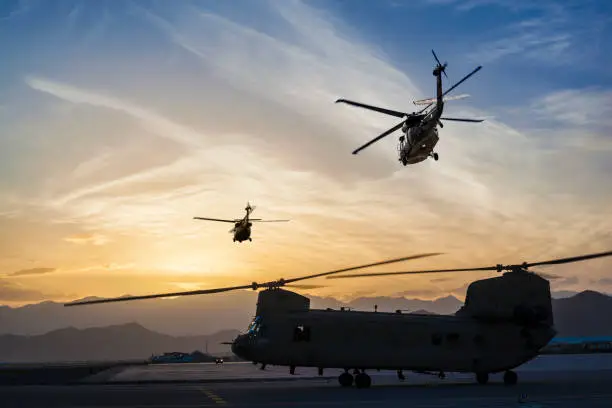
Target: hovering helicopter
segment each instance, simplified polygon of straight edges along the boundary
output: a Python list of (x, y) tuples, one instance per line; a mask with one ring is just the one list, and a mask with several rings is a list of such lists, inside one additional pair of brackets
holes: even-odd
[[(608, 252), (518, 265), (500, 265), (477, 268), (429, 270), (350, 275), (337, 275), (343, 272), (437, 255), (441, 253), (421, 254), (289, 279), (212, 289), (72, 302), (63, 306), (74, 306), (145, 299), (217, 293), (247, 289), (265, 289), (258, 294), (256, 314), (245, 333), (238, 335), (230, 344), (234, 354), (255, 364), (287, 366), (292, 375), (297, 367), (316, 367), (320, 376), (325, 368), (345, 369), (338, 379), (341, 386), (348, 387), (354, 383), (358, 389), (371, 386), (371, 379), (365, 370), (396, 370), (399, 379), (404, 380), (403, 369), (424, 374), (435, 374), (443, 378), (446, 372), (475, 373), (478, 384), (487, 384), (490, 373), (505, 372), (503, 379), (507, 385), (517, 384), (517, 374), (512, 370), (537, 356), (539, 352), (555, 335), (549, 280), (527, 269), (534, 266), (569, 263), (612, 255)], [(474, 281), (468, 287), (464, 306), (453, 315), (428, 315), (359, 311), (310, 309), (310, 299), (297, 293), (280, 288), (296, 282), (325, 276), (329, 279), (410, 274), (463, 272), (461, 271), (507, 271), (502, 276)], [(348, 371), (354, 369), (355, 376)]]
[[(403, 134), (399, 139), (398, 152), (400, 161), (404, 166), (421, 162), (430, 157), (437, 161), (440, 155), (433, 151), (439, 139), (437, 126), (443, 127), (441, 120), (478, 123), (484, 121), (480, 119), (471, 119), (442, 117), (444, 102), (450, 100), (461, 99), (469, 95), (463, 95), (459, 97), (444, 97), (483, 67), (479, 66), (455, 84), (445, 92), (442, 91), (442, 74), (446, 75), (447, 63), (441, 64), (434, 51), (431, 51), (437, 63), (433, 71), (436, 80), (437, 98), (414, 101), (415, 105), (427, 105), (419, 112), (407, 113), (369, 105), (345, 99), (338, 99), (335, 103), (344, 103), (400, 118), (402, 121), (352, 152), (354, 155), (369, 146), (401, 128)], [(433, 108), (427, 112), (426, 111), (435, 104)]]
[(247, 206), (245, 207), (246, 215), (241, 219), (232, 219), (234, 220), (212, 218), (198, 217), (193, 218), (199, 220), (204, 220), (221, 222), (234, 223), (234, 227), (228, 231), (234, 234), (233, 238), (233, 242), (237, 241), (240, 243), (246, 240), (252, 241), (251, 232), (252, 222), (287, 222), (290, 220), (266, 220), (250, 218), (250, 215), (256, 207), (252, 206), (247, 201)]

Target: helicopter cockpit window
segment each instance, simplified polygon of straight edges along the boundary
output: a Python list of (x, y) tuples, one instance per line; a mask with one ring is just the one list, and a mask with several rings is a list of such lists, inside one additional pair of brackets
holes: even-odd
[(256, 316), (250, 324), (247, 330), (247, 333), (250, 334), (255, 334), (259, 329), (261, 325), (261, 316)]
[(294, 328), (293, 337), (293, 341), (299, 342), (302, 341), (306, 341), (306, 342), (310, 341), (310, 327), (302, 325), (299, 325)]

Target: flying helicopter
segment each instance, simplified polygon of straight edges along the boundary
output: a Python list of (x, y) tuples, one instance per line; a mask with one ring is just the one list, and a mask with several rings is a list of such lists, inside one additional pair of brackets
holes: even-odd
[[(355, 155), (365, 148), (400, 129), (404, 135), (399, 137), (399, 143), (397, 148), (399, 156), (399, 160), (404, 166), (421, 162), (430, 157), (437, 161), (439, 156), (434, 150), (439, 138), (437, 126), (443, 127), (442, 120), (461, 122), (467, 122), (478, 123), (484, 121), (480, 119), (474, 119), (442, 117), (443, 110), (445, 101), (461, 99), (469, 95), (463, 95), (459, 97), (446, 97), (446, 95), (481, 69), (482, 65), (476, 68), (446, 91), (442, 92), (442, 74), (446, 75), (447, 63), (441, 64), (435, 52), (431, 51), (437, 63), (432, 73), (436, 78), (436, 88), (437, 94), (436, 98), (414, 101), (414, 105), (427, 105), (419, 112), (407, 113), (369, 105), (345, 99), (338, 99), (335, 103), (343, 103), (375, 111), (402, 119), (402, 121), (352, 152)], [(432, 109), (426, 111), (433, 105)]]
[[(514, 385), (519, 380), (513, 369), (536, 357), (555, 335), (551, 295), (549, 281), (539, 274), (529, 271), (529, 267), (569, 263), (612, 255), (610, 251), (601, 253), (515, 265), (499, 265), (476, 268), (428, 270), (345, 275), (340, 273), (369, 267), (440, 255), (436, 253), (421, 254), (289, 279), (212, 289), (72, 302), (63, 306), (73, 306), (178, 296), (208, 294), (248, 289), (263, 289), (258, 295), (255, 316), (245, 333), (240, 334), (230, 343), (233, 353), (264, 368), (268, 365), (288, 366), (290, 374), (294, 374), (296, 367), (318, 367), (318, 374), (323, 376), (323, 370), (335, 368), (345, 371), (337, 377), (341, 386), (348, 387), (354, 383), (357, 388), (368, 388), (372, 380), (365, 370), (395, 370), (399, 379), (404, 380), (404, 370), (444, 377), (446, 372), (474, 373), (479, 384), (486, 384), (491, 373), (505, 372), (503, 379), (505, 384)], [(453, 315), (405, 314), (400, 311), (393, 313), (326, 309), (310, 309), (310, 298), (281, 288), (299, 281), (321, 277), (332, 279), (410, 274), (466, 272), (464, 271), (496, 271), (504, 275), (475, 281), (468, 286), (464, 305)]]
[(240, 219), (232, 219), (234, 220), (200, 217), (194, 217), (194, 219), (221, 222), (234, 223), (234, 227), (227, 232), (233, 233), (233, 242), (237, 241), (240, 243), (246, 240), (252, 241), (251, 234), (252, 222), (287, 222), (290, 220), (266, 220), (250, 218), (250, 215), (256, 207), (247, 202), (247, 206), (245, 208), (246, 213), (244, 217)]

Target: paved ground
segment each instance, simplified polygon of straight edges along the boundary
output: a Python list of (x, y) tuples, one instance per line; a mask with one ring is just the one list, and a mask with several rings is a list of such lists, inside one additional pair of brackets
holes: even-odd
[[(570, 407), (612, 407), (612, 366), (609, 358), (604, 359), (600, 356), (568, 358), (556, 355), (554, 360), (540, 360), (519, 369), (519, 384), (513, 388), (501, 385), (501, 375), (492, 376), (489, 384), (485, 386), (476, 385), (471, 375), (449, 375), (444, 381), (432, 376), (406, 373), (407, 381), (399, 382), (393, 372), (372, 372), (373, 388), (363, 390), (340, 388), (335, 378), (325, 379), (317, 377), (315, 369), (297, 369), (299, 378), (289, 376), (285, 369), (275, 368), (263, 372), (251, 364), (227, 364), (220, 366), (209, 364), (165, 365), (132, 368), (104, 377), (97, 373), (97, 381), (104, 383), (73, 386), (28, 386), (0, 387), (1, 408), (28, 407), (70, 408), (83, 407), (185, 408), (206, 407), (315, 407), (319, 408), (345, 406), (374, 407), (415, 407), (432, 408), (455, 407), (518, 407), (525, 408)], [(197, 380), (201, 383), (164, 383), (159, 380)], [(523, 393), (528, 397), (523, 401), (518, 401)], [(249, 377), (252, 382), (239, 382)], [(135, 383), (139, 379), (149, 382)], [(294, 381), (281, 381), (290, 378)]]

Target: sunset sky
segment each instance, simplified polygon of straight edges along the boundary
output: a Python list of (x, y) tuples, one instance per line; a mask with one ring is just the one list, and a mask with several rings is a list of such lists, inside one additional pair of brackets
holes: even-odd
[[(542, 260), (612, 249), (612, 3), (601, 1), (504, 0), (324, 1), (144, 1), (17, 0), (0, 2), (0, 304), (16, 305), (47, 300), (67, 301), (86, 296), (115, 296), (231, 285), (318, 272), (424, 252), (444, 252), (440, 256), (388, 267), (383, 270), (481, 266)], [(334, 103), (340, 97), (409, 112), (417, 109), (411, 101), (434, 96), (432, 47), (448, 65), (445, 89), (480, 64), (483, 69), (453, 92), (471, 97), (447, 103), (445, 115), (486, 118), (482, 124), (445, 122), (437, 149), (441, 159), (404, 167), (396, 159), (397, 132), (354, 157), (352, 150), (398, 122), (394, 118)], [(313, 281), (329, 287), (304, 293), (350, 298), (361, 295), (398, 295), (432, 298), (452, 293), (462, 296), (467, 282), (494, 274), (466, 273), (443, 278), (439, 276)], [(554, 282), (553, 289), (612, 291), (612, 258), (541, 270), (565, 277)], [(192, 216), (240, 218), (248, 201), (256, 207), (253, 217), (292, 219), (289, 223), (254, 225), (253, 242), (233, 243), (228, 224), (192, 220)]]

